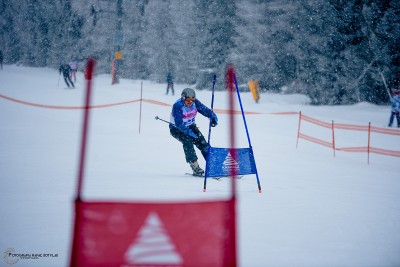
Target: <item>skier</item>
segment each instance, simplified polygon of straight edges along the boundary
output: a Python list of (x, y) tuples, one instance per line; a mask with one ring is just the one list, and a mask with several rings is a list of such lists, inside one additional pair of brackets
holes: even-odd
[(76, 74), (78, 67), (78, 65), (77, 60), (73, 59), (75, 60), (70, 61), (69, 65), (71, 69), (70, 73), (70, 77), (71, 81), (73, 76), (74, 78), (74, 82), (76, 82)]
[(212, 127), (215, 127), (218, 123), (218, 119), (215, 113), (208, 108), (197, 99), (196, 98), (196, 94), (194, 90), (190, 88), (185, 88), (181, 94), (181, 98), (174, 103), (171, 114), (170, 124), (169, 126), (171, 135), (183, 144), (183, 148), (186, 160), (190, 165), (193, 171), (194, 176), (204, 176), (204, 170), (199, 165), (197, 161), (198, 158), (194, 149), (194, 145), (200, 150), (204, 158), (206, 158), (208, 148), (208, 144), (200, 131), (195, 124), (195, 118), (198, 112), (204, 116), (210, 118), (212, 123)]
[(3, 54), (1, 49), (0, 51), (0, 61), (1, 71), (3, 68)]
[(399, 94), (400, 90), (398, 89), (393, 90), (394, 97), (391, 99), (391, 113), (388, 127), (392, 127), (393, 121), (395, 116), (397, 120), (397, 127), (400, 128), (400, 96)]
[(167, 82), (166, 95), (168, 95), (169, 89), (170, 87), (171, 89), (172, 95), (174, 95), (174, 91), (173, 78), (172, 74), (169, 72), (166, 79)]
[(74, 84), (71, 79), (70, 76), (71, 67), (67, 64), (61, 64), (59, 71), (60, 75), (63, 74), (64, 80), (69, 89), (71, 85), (75, 89)]

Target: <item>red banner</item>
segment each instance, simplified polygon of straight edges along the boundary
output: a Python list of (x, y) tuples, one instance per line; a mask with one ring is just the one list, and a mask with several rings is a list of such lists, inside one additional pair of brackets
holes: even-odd
[(234, 266), (236, 262), (235, 250), (232, 251), (231, 245), (234, 232), (233, 228), (235, 217), (235, 200), (187, 203), (140, 203), (98, 202), (81, 202), (77, 201), (75, 206), (76, 216), (75, 232), (72, 251), (71, 267), (83, 266), (88, 267), (94, 266), (121, 267), (154, 266)]

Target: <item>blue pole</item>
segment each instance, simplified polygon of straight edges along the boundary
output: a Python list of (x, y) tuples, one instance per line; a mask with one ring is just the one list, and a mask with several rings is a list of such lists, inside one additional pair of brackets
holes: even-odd
[[(209, 124), (208, 141), (208, 146), (206, 160), (206, 170), (205, 174), (203, 191), (207, 190), (206, 189), (206, 181), (208, 173), (208, 169), (207, 167), (209, 160), (210, 144), (211, 130), (212, 120), (211, 118)], [(214, 97), (214, 92), (216, 80), (216, 74), (214, 74), (213, 78), (212, 95), (211, 106), (211, 110), (213, 113)]]
[(243, 110), (242, 102), (241, 99), (240, 95), (236, 78), (236, 76), (234, 73), (234, 79), (237, 93), (240, 106), (241, 110), (242, 117), (244, 122), (244, 124), (246, 131), (248, 141), (250, 149), (251, 147), (252, 149), (252, 147), (249, 135), (247, 124)]
[[(216, 76), (214, 73), (213, 79), (212, 94), (211, 106), (211, 110), (213, 113), (214, 97), (214, 91), (216, 80)], [(210, 119), (209, 127), (208, 140), (208, 144), (210, 147), (210, 142), (211, 130), (212, 120)]]
[[(236, 74), (234, 74), (234, 79), (237, 93), (240, 106), (243, 120), (244, 121), (244, 125), (246, 130), (247, 137), (249, 145), (249, 147), (254, 157), (253, 147), (252, 149), (252, 147), (248, 130), (247, 124), (244, 113), (241, 99), (240, 94), (236, 77)], [(261, 187), (258, 174), (257, 167), (255, 171), (259, 192), (261, 192)]]

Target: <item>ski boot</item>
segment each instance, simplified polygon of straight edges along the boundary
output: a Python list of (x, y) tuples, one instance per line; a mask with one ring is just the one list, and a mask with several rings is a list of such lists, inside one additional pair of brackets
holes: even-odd
[(191, 169), (192, 167), (193, 172), (193, 176), (204, 176), (204, 170), (200, 168), (200, 167), (197, 161), (193, 161), (195, 162), (189, 162)]

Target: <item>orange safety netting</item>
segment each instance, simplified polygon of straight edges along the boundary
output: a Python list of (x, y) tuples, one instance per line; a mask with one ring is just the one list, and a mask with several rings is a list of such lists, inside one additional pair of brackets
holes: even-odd
[[(369, 161), (369, 154), (372, 153), (390, 156), (400, 157), (400, 151), (374, 147), (371, 146), (371, 132), (382, 134), (400, 136), (400, 130), (396, 129), (390, 129), (379, 127), (371, 126), (370, 122), (368, 126), (361, 125), (357, 125), (338, 123), (334, 123), (333, 121), (330, 123), (319, 120), (303, 114), (300, 111), (299, 116), (299, 122), (297, 140), (296, 148), (300, 138), (331, 148), (335, 151), (353, 152), (368, 153), (368, 163)], [(337, 147), (337, 144), (335, 142), (335, 129), (347, 130), (354, 131), (364, 131), (368, 133), (368, 142), (366, 146), (348, 147)], [(332, 141), (325, 141), (321, 139), (305, 134), (301, 132), (301, 120), (326, 128), (331, 129), (332, 133)]]
[[(145, 102), (151, 104), (169, 107), (173, 105), (159, 101), (148, 99), (138, 99), (120, 102), (107, 104), (97, 105), (91, 105), (87, 107), (83, 106), (60, 106), (40, 104), (30, 102), (18, 99), (3, 95), (0, 95), (0, 99), (1, 98), (14, 102), (26, 105), (37, 107), (52, 109), (60, 109), (69, 110), (84, 109), (88, 108), (91, 109), (111, 107), (115, 106), (135, 103), (140, 102)], [(274, 112), (266, 113), (258, 112), (247, 111), (243, 112), (247, 115), (273, 114), (276, 115), (295, 115), (299, 113), (297, 112), (290, 111), (286, 112)], [(214, 112), (221, 114), (234, 114), (241, 115), (241, 111), (237, 110), (232, 111), (224, 109), (214, 109)]]

